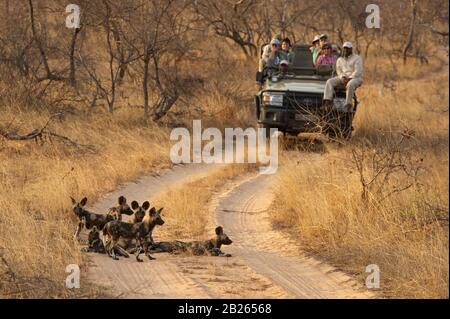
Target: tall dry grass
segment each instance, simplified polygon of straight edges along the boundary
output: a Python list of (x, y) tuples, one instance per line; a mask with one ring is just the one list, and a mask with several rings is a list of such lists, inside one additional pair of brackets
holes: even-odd
[[(118, 114), (117, 117), (102, 117), (97, 119), (82, 115), (68, 115), (64, 120), (51, 124), (51, 130), (69, 136), (80, 143), (91, 144), (95, 147), (93, 151), (64, 145), (57, 141), (45, 142), (42, 146), (33, 141), (19, 142), (6, 141), (0, 138), (0, 182), (2, 190), (0, 194), (0, 246), (3, 252), (4, 261), (1, 266), (3, 271), (0, 290), (0, 294), (11, 297), (67, 297), (73, 294), (64, 288), (65, 268), (67, 264), (77, 264), (85, 267), (78, 245), (73, 240), (73, 234), (76, 221), (71, 210), (70, 195), (79, 199), (86, 195), (92, 204), (101, 194), (114, 189), (120, 183), (135, 178), (140, 174), (168, 164), (167, 130), (156, 125), (146, 125), (126, 114)], [(0, 117), (4, 123), (13, 123), (12, 127), (20, 127), (23, 133), (42, 126), (46, 122), (48, 115), (27, 111), (26, 114), (3, 112)]]
[[(93, 294), (96, 287), (85, 287), (80, 291), (71, 291), (65, 288), (65, 269), (68, 264), (78, 264), (85, 271), (88, 266), (80, 253), (80, 247), (71, 239), (77, 222), (71, 211), (69, 195), (78, 199), (87, 196), (91, 204), (103, 194), (116, 188), (119, 184), (170, 165), (169, 153), (170, 143), (169, 139), (171, 127), (178, 126), (190, 127), (193, 119), (203, 119), (203, 125), (221, 128), (237, 123), (244, 125), (253, 119), (247, 101), (251, 80), (241, 81), (252, 68), (239, 59), (234, 62), (231, 54), (228, 60), (222, 59), (220, 65), (216, 62), (202, 73), (207, 78), (221, 73), (220, 68), (230, 70), (235, 68), (236, 72), (221, 76), (222, 81), (216, 80), (207, 83), (188, 100), (181, 100), (165, 118), (158, 124), (144, 118), (142, 109), (133, 107), (141, 103), (141, 96), (124, 84), (116, 104), (116, 111), (112, 116), (99, 107), (89, 109), (76, 105), (71, 109), (74, 114), (68, 113), (61, 118), (53, 120), (48, 128), (56, 133), (67, 136), (78, 143), (92, 145), (94, 150), (69, 146), (55, 139), (38, 144), (33, 141), (10, 141), (0, 137), (0, 297), (74, 297)], [(55, 109), (44, 105), (36, 112), (30, 105), (23, 105), (20, 99), (0, 106), (0, 129), (25, 135), (36, 128), (42, 128)], [(183, 210), (181, 206), (170, 209), (176, 213)], [(205, 55), (210, 63), (218, 57)], [(195, 71), (203, 68), (200, 64)]]
[[(448, 69), (437, 72), (421, 68), (423, 77), (416, 80), (409, 79), (410, 73), (417, 73), (419, 66), (410, 66), (404, 78), (399, 73), (393, 88), (383, 88), (383, 82), (369, 82), (359, 90), (361, 105), (355, 123), (356, 129), (354, 139), (344, 146), (328, 145), (328, 153), (305, 163), (303, 154), (293, 156), (291, 151), (282, 161), (272, 217), (275, 226), (294, 235), (304, 249), (356, 276), (363, 283), (368, 274), (364, 271), (369, 264), (377, 264), (381, 269), (381, 293), (388, 297), (413, 298), (448, 298), (449, 263), (448, 256), (448, 196), (449, 184), (448, 171), (449, 163), (448, 140)], [(368, 182), (374, 176), (373, 155), (389, 156), (395, 149), (399, 150), (402, 158), (408, 159), (401, 163), (396, 160), (407, 169), (420, 167), (420, 174), (415, 178), (406, 175), (402, 169), (395, 169), (388, 165), (369, 191), (368, 197), (362, 198), (361, 175), (353, 155), (353, 151), (366, 156), (362, 173)], [(385, 171), (394, 170), (385, 180)], [(400, 146), (396, 146), (403, 135), (404, 142)], [(411, 181), (412, 186), (402, 191)]]

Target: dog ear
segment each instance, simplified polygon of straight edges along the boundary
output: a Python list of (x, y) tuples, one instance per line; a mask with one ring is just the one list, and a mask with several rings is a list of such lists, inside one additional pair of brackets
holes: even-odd
[(164, 208), (163, 207), (159, 209), (158, 212), (160, 215), (161, 213)]
[(146, 201), (142, 204), (142, 208), (146, 211), (150, 208), (150, 203), (147, 201)]
[(223, 233), (223, 228), (220, 226), (218, 226), (215, 230), (216, 234), (218, 235), (222, 235)]
[(86, 205), (87, 201), (87, 199), (85, 196), (80, 202), (80, 204), (82, 207)]
[(149, 212), (151, 216), (154, 216), (156, 213), (156, 208), (154, 207), (152, 207)]
[(132, 209), (135, 210), (139, 208), (139, 205), (137, 201), (133, 201), (131, 204)]
[(98, 230), (96, 226), (93, 226), (92, 231), (93, 232), (97, 232)]
[(118, 201), (119, 205), (123, 205), (126, 204), (126, 198), (124, 196), (120, 196), (118, 199)]
[(77, 201), (72, 197), (70, 197), (72, 204), (75, 205), (77, 204)]

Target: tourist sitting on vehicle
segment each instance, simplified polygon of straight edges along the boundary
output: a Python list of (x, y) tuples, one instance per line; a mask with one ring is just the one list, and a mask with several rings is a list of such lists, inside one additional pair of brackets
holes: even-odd
[(313, 46), (311, 47), (310, 48), (312, 55), (312, 59), (314, 67), (316, 65), (316, 61), (318, 57), (320, 50), (320, 35), (316, 35), (313, 40), (312, 42)]
[(351, 42), (345, 42), (343, 46), (343, 56), (337, 59), (336, 64), (336, 70), (337, 76), (328, 80), (325, 87), (324, 96), (324, 105), (328, 107), (332, 106), (334, 94), (335, 87), (342, 85), (346, 87), (346, 100), (345, 107), (346, 111), (350, 111), (353, 106), (353, 100), (355, 91), (363, 82), (363, 62), (359, 55), (353, 53), (353, 46)]
[(261, 58), (259, 62), (259, 67), (258, 71), (262, 73), (264, 69), (272, 51), (272, 49), (273, 47), (276, 43), (277, 47), (281, 44), (281, 34), (276, 34), (269, 45), (264, 46), (263, 51)]
[[(330, 40), (327, 34), (321, 34), (319, 37), (319, 47), (322, 48), (324, 44), (330, 44), (331, 46), (332, 53), (333, 53), (338, 56), (341, 54), (340, 50), (338, 45)], [(322, 53), (320, 50), (319, 55)]]
[(337, 59), (337, 57), (332, 51), (331, 45), (329, 43), (325, 43), (322, 47), (321, 52), (322, 50), (322, 54), (318, 57), (316, 62), (316, 66), (325, 65), (334, 65)]
[(284, 38), (282, 42), (281, 48), (282, 50), (286, 55), (290, 64), (292, 64), (294, 60), (294, 54), (291, 49), (292, 47), (291, 42), (289, 38)]
[(271, 41), (272, 46), (271, 51), (269, 56), (265, 61), (264, 66), (270, 68), (278, 68), (279, 65), (282, 60), (288, 60), (287, 54), (282, 50), (280, 46), (280, 42), (276, 39), (275, 39)]

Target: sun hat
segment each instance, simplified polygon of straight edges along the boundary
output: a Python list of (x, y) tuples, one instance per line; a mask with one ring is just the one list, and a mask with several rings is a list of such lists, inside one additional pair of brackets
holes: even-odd
[(314, 43), (319, 41), (320, 39), (320, 35), (316, 35), (313, 40), (312, 42), (314, 45)]
[(343, 48), (351, 48), (349, 49), (353, 48), (353, 46), (351, 42), (346, 42), (343, 44)]

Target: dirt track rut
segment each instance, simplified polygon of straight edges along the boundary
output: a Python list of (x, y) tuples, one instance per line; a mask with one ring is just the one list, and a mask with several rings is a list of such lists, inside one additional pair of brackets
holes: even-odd
[[(217, 225), (223, 225), (226, 232), (235, 242), (222, 250), (233, 254), (232, 258), (174, 256), (166, 254), (156, 254), (157, 260), (151, 261), (144, 259), (144, 263), (137, 263), (133, 257), (115, 261), (105, 255), (89, 254), (90, 262), (88, 277), (90, 281), (105, 287), (105, 295), (112, 297), (129, 298), (311, 298), (371, 298), (369, 294), (357, 291), (356, 286), (347, 276), (311, 258), (306, 257), (299, 252), (296, 245), (282, 233), (272, 230), (268, 217), (268, 209), (273, 199), (272, 186), (274, 176), (251, 174), (228, 183), (212, 200), (211, 211)], [(90, 209), (97, 212), (105, 212), (115, 204), (118, 196), (124, 195), (131, 200), (151, 200), (153, 196), (172, 186), (181, 184), (205, 177), (220, 166), (197, 165), (177, 166), (172, 170), (165, 170), (158, 175), (145, 177), (134, 183), (130, 183), (107, 195)]]

